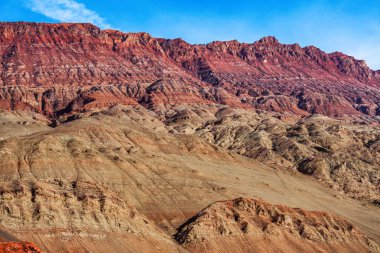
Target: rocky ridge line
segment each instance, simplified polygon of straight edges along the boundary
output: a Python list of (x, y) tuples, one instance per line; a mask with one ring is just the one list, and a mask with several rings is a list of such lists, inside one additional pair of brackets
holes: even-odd
[[(284, 252), (294, 247), (292, 252), (302, 252), (315, 246), (321, 253), (329, 249), (334, 249), (340, 252), (350, 252), (358, 250), (362, 252), (379, 252), (379, 247), (350, 223), (343, 219), (323, 212), (313, 212), (281, 206), (275, 206), (261, 200), (239, 198), (229, 201), (222, 201), (211, 204), (180, 227), (175, 235), (176, 240), (187, 247), (198, 252), (227, 252), (232, 249), (236, 252), (247, 252), (248, 248), (259, 250), (263, 252), (274, 252), (270, 250), (276, 249)], [(256, 238), (260, 238), (260, 241), (267, 241), (264, 249), (260, 244), (253, 246), (246, 245)], [(275, 245), (278, 238), (286, 238), (288, 245)]]
[(366, 115), (375, 116), (380, 114), (379, 104), (380, 98), (380, 77), (378, 71), (371, 70), (364, 62), (338, 52), (329, 54), (311, 46), (302, 48), (297, 44), (287, 45), (279, 43), (274, 37), (265, 37), (253, 43), (240, 43), (236, 41), (214, 42), (203, 45), (191, 45), (180, 39), (171, 40), (155, 38), (146, 33), (124, 33), (112, 30), (102, 30), (90, 24), (52, 24), (19, 22), (11, 23), (2, 22), (0, 26), (0, 53), (2, 65), (0, 69), (0, 107), (6, 109), (29, 109), (39, 111), (52, 118), (62, 114), (109, 106), (117, 103), (128, 104), (139, 103), (149, 108), (168, 107), (180, 104), (211, 103), (289, 113), (302, 116), (311, 113), (319, 113), (331, 116), (349, 115), (358, 116)]

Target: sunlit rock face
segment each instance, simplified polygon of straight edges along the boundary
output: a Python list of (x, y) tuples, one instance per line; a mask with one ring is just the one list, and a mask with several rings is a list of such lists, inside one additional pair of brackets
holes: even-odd
[(5, 108), (37, 110), (50, 117), (67, 112), (85, 110), (89, 108), (107, 106), (117, 103), (129, 104), (138, 103), (151, 107), (187, 103), (216, 103), (230, 105), (236, 107), (248, 107), (279, 112), (287, 112), (298, 115), (305, 115), (309, 113), (318, 113), (331, 116), (352, 115), (379, 115), (379, 96), (380, 78), (376, 72), (368, 68), (365, 62), (337, 52), (328, 54), (313, 46), (302, 48), (297, 44), (285, 45), (280, 43), (273, 37), (265, 37), (251, 44), (234, 41), (214, 42), (204, 45), (191, 45), (180, 39), (170, 40), (154, 38), (146, 33), (124, 33), (112, 30), (102, 30), (90, 24), (45, 24), (44, 23), (0, 23), (0, 55), (2, 55), (2, 65), (0, 69), (0, 107)]

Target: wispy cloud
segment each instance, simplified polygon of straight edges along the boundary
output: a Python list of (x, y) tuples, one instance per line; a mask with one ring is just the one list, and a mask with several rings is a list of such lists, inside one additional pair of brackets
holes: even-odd
[(90, 23), (94, 24), (104, 29), (112, 27), (107, 23), (105, 19), (100, 16), (96, 12), (89, 9), (83, 4), (72, 0), (26, 0), (25, 2), (28, 8), (37, 13), (39, 13), (49, 18), (63, 22), (69, 22)]

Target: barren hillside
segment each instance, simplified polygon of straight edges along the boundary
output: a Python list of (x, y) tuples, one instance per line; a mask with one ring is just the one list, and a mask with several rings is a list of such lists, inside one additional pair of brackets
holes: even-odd
[(251, 44), (232, 41), (193, 45), (179, 39), (171, 40), (152, 37), (145, 33), (124, 33), (112, 30), (102, 30), (90, 24), (50, 24), (17, 22), (0, 24), (0, 188), (0, 249), (24, 252), (71, 252), (305, 252), (378, 252), (380, 240), (380, 76), (362, 61), (338, 52), (329, 54), (316, 48), (282, 44), (273, 37), (265, 37)]

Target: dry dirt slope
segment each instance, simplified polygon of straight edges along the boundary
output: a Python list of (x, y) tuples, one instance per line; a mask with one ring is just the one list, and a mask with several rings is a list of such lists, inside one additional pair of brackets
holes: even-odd
[(200, 105), (195, 107), (183, 106), (173, 107), (171, 111), (167, 112), (164, 121), (168, 126), (173, 127), (176, 132), (196, 135), (209, 142), (247, 157), (257, 159), (276, 168), (280, 168), (297, 171), (314, 177), (325, 185), (356, 199), (366, 200), (375, 204), (380, 202), (380, 125), (358, 122), (347, 118), (335, 119), (316, 114), (301, 118), (278, 119), (279, 115), (246, 109), (239, 109), (227, 107), (216, 107)]
[(117, 252), (121, 250), (153, 252), (159, 250), (169, 252), (187, 251), (172, 238), (180, 226), (193, 215), (212, 202), (240, 197), (260, 197), (272, 203), (304, 208), (310, 210), (322, 210), (342, 216), (376, 241), (380, 241), (379, 209), (325, 188), (308, 177), (272, 169), (262, 163), (246, 158), (212, 145), (193, 135), (176, 134), (174, 129), (163, 124), (156, 115), (141, 107), (117, 107), (77, 119), (48, 130), (43, 129), (28, 135), (6, 138), (0, 142), (1, 192), (1, 223), (11, 233), (20, 239), (34, 242), (46, 252), (88, 251), (99, 252), (106, 250)]

